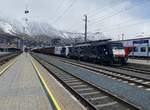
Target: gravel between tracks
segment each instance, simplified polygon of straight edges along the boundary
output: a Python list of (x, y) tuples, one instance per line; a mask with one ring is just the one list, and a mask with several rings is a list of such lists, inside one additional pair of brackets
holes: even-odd
[(133, 103), (140, 106), (145, 110), (149, 110), (150, 108), (150, 92), (142, 89), (140, 89), (131, 85), (129, 85), (125, 83), (121, 83), (120, 81), (114, 80), (105, 76), (100, 75), (87, 70), (88, 69), (82, 69), (76, 66), (73, 66), (69, 64), (66, 64), (62, 62), (58, 61), (58, 60), (46, 55), (42, 55), (40, 54), (37, 56), (44, 58), (42, 59), (46, 59), (47, 61), (57, 65), (61, 68), (69, 72), (70, 72), (75, 75), (79, 76), (79, 77), (89, 81), (92, 83), (97, 84), (95, 85), (100, 86), (108, 90), (117, 95), (122, 97), (123, 98), (127, 99)]

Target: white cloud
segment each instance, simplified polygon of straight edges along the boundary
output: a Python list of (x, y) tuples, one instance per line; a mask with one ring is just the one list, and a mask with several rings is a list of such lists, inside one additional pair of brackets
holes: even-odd
[[(53, 23), (57, 17), (59, 17), (70, 4), (72, 0), (28, 0), (28, 4), (30, 12), (29, 19), (30, 21), (43, 22), (52, 23), (52, 27), (53, 26), (57, 29), (70, 31), (75, 32), (84, 32), (84, 28), (83, 15), (87, 14), (89, 18), (89, 23), (88, 31), (93, 32), (97, 31), (101, 31), (105, 34), (110, 36), (114, 39), (118, 39), (118, 35), (119, 36), (123, 33), (124, 33), (126, 38), (131, 38), (131, 37), (144, 32), (146, 35), (150, 34), (149, 27), (150, 27), (150, 23), (141, 23), (145, 21), (145, 18), (140, 17), (140, 13), (142, 17), (142, 11), (138, 11), (140, 10), (144, 7), (148, 7), (148, 5), (140, 6), (136, 6), (138, 3), (141, 4), (141, 2), (137, 0), (137, 3), (135, 3), (131, 0), (80, 0), (76, 0), (76, 1), (72, 7), (68, 10), (66, 14), (59, 19), (56, 23)], [(0, 5), (0, 12), (2, 16), (9, 16), (9, 18), (17, 19), (18, 20), (22, 22), (23, 22), (24, 13), (23, 13), (25, 8), (26, 0), (22, 1), (23, 0), (3, 0)], [(112, 15), (120, 11), (123, 10), (120, 14), (110, 17)], [(136, 7), (130, 10), (126, 11), (124, 10), (131, 7)], [(99, 20), (101, 20), (100, 21), (92, 25), (92, 22), (97, 21)], [(139, 25), (136, 24), (136, 22), (140, 22)], [(94, 14), (93, 17), (89, 15)], [(130, 24), (135, 24), (134, 23), (137, 25), (132, 25)], [(133, 14), (136, 13), (135, 15)]]

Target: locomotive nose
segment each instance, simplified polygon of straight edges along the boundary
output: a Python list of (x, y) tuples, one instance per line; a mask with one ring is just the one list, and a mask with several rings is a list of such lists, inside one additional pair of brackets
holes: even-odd
[(125, 53), (124, 49), (113, 49), (113, 53), (115, 57), (125, 57)]
[(115, 62), (117, 63), (121, 63), (121, 64), (125, 62), (125, 53), (124, 49), (113, 49), (113, 53)]

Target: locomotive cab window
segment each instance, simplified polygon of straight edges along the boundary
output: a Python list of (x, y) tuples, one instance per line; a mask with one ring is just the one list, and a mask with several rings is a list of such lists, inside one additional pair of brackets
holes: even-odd
[(112, 45), (111, 43), (112, 47), (114, 50), (119, 49), (124, 49), (123, 45), (121, 44), (123, 43), (112, 43)]
[(146, 52), (146, 47), (141, 47), (140, 50), (142, 52)]

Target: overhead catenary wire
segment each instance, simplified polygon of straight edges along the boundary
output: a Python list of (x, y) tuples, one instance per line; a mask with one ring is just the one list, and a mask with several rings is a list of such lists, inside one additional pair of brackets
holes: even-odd
[[(110, 26), (108, 27), (113, 27), (121, 25), (130, 21), (134, 19), (129, 18), (131, 19), (128, 19), (120, 23), (109, 25)], [(96, 29), (99, 30), (104, 28), (107, 28), (108, 26), (107, 26), (103, 24), (101, 24), (101, 28)]]
[[(91, 28), (91, 25), (93, 25), (97, 23), (98, 23), (98, 24), (103, 22), (99, 22), (105, 20), (106, 20), (110, 18), (120, 14), (128, 11), (135, 8), (147, 3), (148, 2), (150, 1), (148, 0), (147, 0), (143, 3), (138, 4), (140, 3), (137, 4), (137, 5), (130, 7), (126, 8), (126, 9), (115, 12), (109, 16), (105, 16), (99, 20), (95, 22), (94, 22), (90, 19), (91, 22), (89, 24)], [(73, 26), (71, 27), (77, 28), (79, 25), (76, 25), (75, 23), (75, 27)], [(117, 25), (119, 25), (118, 23)], [(82, 26), (80, 26), (80, 27), (81, 27)]]
[[(129, 24), (122, 26), (112, 28), (101, 30), (103, 32), (110, 32), (110, 31), (119, 29), (120, 30), (124, 28), (130, 28), (134, 26), (146, 23), (150, 22), (150, 19), (149, 19), (142, 21), (138, 21), (134, 23)], [(97, 31), (99, 29), (94, 30)]]
[(102, 8), (104, 9), (95, 9), (90, 12), (85, 13), (90, 17), (94, 17), (93, 16), (100, 12), (102, 12), (106, 9), (108, 8), (106, 7)]
[(141, 4), (141, 3), (138, 4), (134, 6), (132, 6), (128, 8), (121, 10), (117, 12), (115, 12), (112, 14), (108, 16), (103, 16), (102, 18), (95, 21), (93, 22), (91, 19), (92, 25), (98, 23), (99, 23), (104, 20), (110, 19), (110, 18), (120, 14), (128, 11), (135, 8), (145, 4), (150, 1), (150, 0), (146, 0), (145, 2)]
[[(107, 16), (103, 16), (103, 18), (102, 18), (97, 21), (93, 21), (96, 23), (102, 23), (102, 21), (107, 20), (110, 18), (120, 14), (128, 11), (135, 8), (135, 7), (140, 6), (148, 2), (142, 2), (144, 3), (136, 4), (138, 5), (134, 5), (133, 7), (129, 7), (125, 9), (121, 10), (123, 11), (120, 10), (116, 12), (112, 13), (111, 14)], [(124, 27), (133, 26), (135, 25), (133, 24), (138, 25), (138, 23), (136, 24), (137, 23), (133, 23), (121, 26), (123, 24), (118, 23), (117, 25), (113, 24), (115, 25), (112, 25), (111, 29), (107, 29), (107, 30), (104, 28), (106, 26), (104, 25), (105, 26), (98, 29), (102, 29), (104, 33), (105, 32), (109, 32), (109, 30), (112, 31), (110, 30), (120, 29)], [(59, 17), (57, 21), (56, 19), (56, 23), (60, 22), (61, 19), (62, 21), (62, 17), (64, 17), (66, 14), (65, 15), (61, 14), (63, 16), (60, 18)], [(77, 25), (77, 23), (75, 23), (75, 27), (72, 28), (80, 27), (78, 26), (82, 27), (82, 25)], [(91, 25), (95, 25), (94, 24), (92, 21), (93, 20), (89, 20), (91, 21)], [(114, 27), (112, 26), (117, 26), (118, 24), (118, 27)], [(67, 11), (67, 12), (68, 13), (70, 10)], [(125, 21), (125, 22), (129, 22), (127, 21), (129, 20)]]
[[(97, 32), (97, 31), (106, 32), (111, 32), (113, 30), (118, 30), (116, 29), (121, 30), (123, 28), (128, 27), (129, 29), (131, 25), (132, 28), (134, 25), (139, 25), (137, 24), (142, 22), (140, 21), (136, 23), (133, 23), (122, 26), (121, 26), (120, 22), (119, 24), (115, 25), (112, 26), (117, 26), (118, 25), (119, 27), (105, 28), (107, 29), (103, 28), (106, 27), (106, 26), (93, 30)], [(145, 2), (144, 4), (148, 2), (149, 1)], [(129, 21), (128, 19), (126, 22)], [(123, 23), (125, 23), (124, 21)], [(149, 22), (149, 21), (148, 20), (148, 22)], [(109, 27), (110, 27), (110, 26), (109, 25)]]
[[(74, 25), (69, 27), (74, 27)], [(76, 25), (76, 23), (72, 23)], [(61, 19), (61, 18), (60, 18)], [(76, 27), (76, 26), (75, 26)]]
[[(67, 0), (61, 0), (57, 6), (55, 11), (55, 15), (54, 16), (56, 15), (57, 16), (60, 10), (63, 11), (61, 10), (63, 6), (65, 4)], [(57, 18), (55, 17), (54, 20)], [(56, 14), (57, 14), (57, 15)]]
[[(118, 12), (118, 8), (116, 8), (120, 6), (120, 3), (119, 5), (109, 8), (110, 9), (106, 8), (106, 7), (100, 10), (98, 10), (95, 12), (94, 12), (90, 15), (88, 15), (91, 20), (95, 20), (95, 19), (104, 17), (106, 15), (102, 16), (104, 12), (105, 15), (108, 10), (108, 13), (111, 13), (117, 10)], [(97, 18), (97, 15), (101, 15), (99, 16)]]
[[(101, 10), (101, 8), (98, 8), (96, 11), (96, 9), (90, 12), (91, 13), (85, 13), (90, 17), (88, 18), (92, 18), (97, 15), (98, 15), (99, 12), (100, 14), (107, 10), (110, 11), (115, 11), (111, 9), (113, 9), (119, 7), (120, 7), (120, 6), (120, 2), (118, 6), (118, 3), (116, 7), (116, 5), (112, 7), (107, 8), (109, 7), (108, 6), (104, 6)], [(121, 5), (125, 3), (126, 1), (122, 2), (121, 1), (122, 4)]]
[(74, 22), (73, 23), (72, 25), (67, 28), (70, 29), (70, 28), (75, 31), (80, 30), (82, 30), (84, 28), (83, 23), (84, 18), (80, 18)]
[[(75, 26), (76, 29), (78, 26), (77, 24), (79, 20), (76, 20), (76, 22), (72, 22), (74, 23), (70, 26), (68, 27), (71, 28)], [(91, 16), (89, 15), (90, 13), (86, 13), (86, 15)], [(92, 12), (94, 11), (96, 10), (92, 10)], [(98, 11), (99, 11), (99, 10), (98, 9)], [(91, 14), (92, 14), (93, 13), (91, 13)]]
[(62, 20), (62, 17), (71, 9), (69, 8), (73, 8), (72, 7), (76, 1), (77, 0), (72, 0), (68, 7), (64, 10), (64, 12), (59, 15), (53, 22), (53, 24), (57, 24), (57, 23), (61, 18)]
[[(76, 26), (77, 22), (73, 22), (71, 26), (66, 26), (70, 28), (67, 29), (69, 29), (73, 27), (74, 28), (75, 27), (76, 29), (77, 24)], [(60, 20), (56, 21), (55, 20), (55, 24), (56, 24), (62, 20), (62, 17), (64, 17), (63, 15), (60, 19), (58, 18)], [(92, 10), (94, 13), (95, 8), (94, 10)], [(69, 9), (68, 13), (70, 11)], [(79, 21), (78, 19), (77, 21)], [(87, 9), (86, 8), (86, 10), (87, 10)], [(85, 12), (84, 11), (84, 13), (85, 13)], [(82, 15), (83, 15), (83, 14), (82, 13)], [(53, 22), (53, 24), (54, 24), (54, 23)], [(80, 27), (81, 27), (81, 26), (80, 25)]]
[[(75, 20), (73, 16), (71, 17), (72, 11), (75, 11), (73, 10), (75, 7), (76, 4), (77, 6), (77, 0), (76, 0), (73, 5), (68, 11), (69, 12), (65, 13), (65, 15), (61, 17), (61, 19), (57, 22), (55, 23), (58, 25), (62, 24), (61, 23), (66, 21), (69, 15), (70, 18), (71, 16), (70, 20), (71, 18), (73, 20), (73, 18), (75, 22), (76, 18)], [(65, 26), (66, 29), (69, 29), (72, 28), (70, 23), (70, 26), (66, 24), (64, 25), (63, 26), (63, 30)], [(75, 23), (74, 21), (73, 23)], [(66, 28), (66, 27), (67, 27), (68, 28)], [(69, 28), (69, 27), (70, 27), (71, 28)]]
[(62, 13), (63, 12), (66, 10), (66, 5), (67, 7), (70, 3), (70, 0), (69, 1), (67, 0), (61, 0), (61, 1), (57, 8), (55, 12), (56, 16), (54, 16), (54, 18), (51, 23), (53, 24), (53, 23)]

